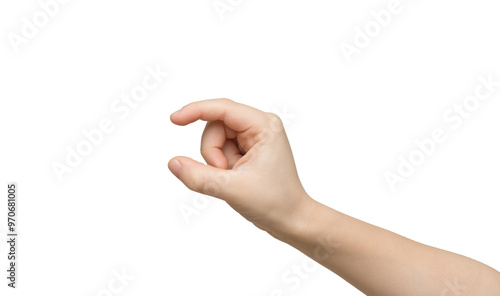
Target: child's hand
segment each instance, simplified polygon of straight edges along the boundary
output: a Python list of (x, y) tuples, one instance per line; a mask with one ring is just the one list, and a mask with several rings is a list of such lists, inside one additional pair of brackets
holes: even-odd
[(312, 199), (306, 194), (299, 180), (289, 143), (281, 121), (277, 115), (263, 112), (254, 108), (225, 99), (215, 99), (191, 103), (171, 115), (171, 121), (178, 125), (185, 125), (200, 120), (208, 121), (201, 140), (201, 153), (208, 166), (186, 157), (176, 157), (169, 161), (169, 169), (191, 190), (223, 199), (240, 214), (260, 228), (274, 235), (289, 229), (298, 223), (311, 204)]
[(418, 243), (386, 230), (353, 218), (312, 200), (305, 192), (298, 178), (291, 150), (281, 122), (277, 116), (225, 99), (196, 102), (188, 105), (171, 116), (173, 123), (185, 125), (200, 119), (208, 121), (202, 140), (201, 151), (208, 165), (202, 164), (186, 157), (176, 157), (169, 162), (169, 168), (190, 189), (221, 198), (247, 219), (275, 237), (289, 244), (351, 283), (366, 295), (444, 295), (454, 289), (463, 296), (476, 295), (500, 296), (500, 273), (492, 268), (469, 258)]

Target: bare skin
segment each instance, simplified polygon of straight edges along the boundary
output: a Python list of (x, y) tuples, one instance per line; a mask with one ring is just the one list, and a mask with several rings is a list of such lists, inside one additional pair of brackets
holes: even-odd
[(191, 103), (171, 115), (172, 122), (178, 125), (186, 125), (198, 120), (208, 121), (201, 142), (201, 153), (208, 165), (203, 164), (186, 157), (176, 157), (169, 161), (169, 168), (189, 189), (222, 199), (253, 224), (278, 239), (296, 248), (341, 277), (368, 296), (426, 296), (430, 295), (443, 296), (500, 296), (500, 273), (487, 265), (466, 257), (422, 244), (343, 214), (312, 199), (305, 191), (298, 176), (289, 142), (279, 117), (227, 99), (215, 99)]

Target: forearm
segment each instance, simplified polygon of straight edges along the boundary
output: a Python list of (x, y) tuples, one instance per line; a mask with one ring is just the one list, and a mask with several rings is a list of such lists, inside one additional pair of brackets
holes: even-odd
[(289, 142), (279, 117), (226, 99), (197, 101), (185, 106), (171, 115), (172, 122), (182, 126), (200, 119), (207, 121), (201, 143), (201, 152), (208, 165), (186, 157), (175, 157), (169, 163), (169, 168), (189, 189), (221, 198), (244, 217), (273, 236), (293, 246), (345, 279), (367, 295), (374, 296), (463, 296), (476, 295), (487, 296), (500, 295), (500, 273), (472, 259), (420, 244), (385, 230), (350, 217), (314, 201), (306, 194), (298, 176)]
[(278, 231), (270, 231), (271, 235), (291, 245), (338, 275), (369, 296), (414, 295), (451, 295), (455, 296), (480, 295), (500, 295), (500, 273), (479, 262), (466, 257), (418, 243), (391, 232), (348, 216), (307, 198), (309, 201), (300, 214), (296, 214), (290, 224)]

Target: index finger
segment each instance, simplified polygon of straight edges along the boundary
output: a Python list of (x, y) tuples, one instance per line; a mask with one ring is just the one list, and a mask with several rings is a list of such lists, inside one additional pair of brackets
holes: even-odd
[(170, 118), (172, 122), (178, 125), (186, 125), (201, 119), (204, 121), (213, 121), (218, 120), (222, 121), (230, 128), (238, 132), (242, 132), (254, 126), (257, 126), (265, 121), (265, 113), (252, 107), (226, 99), (209, 99), (188, 104), (178, 111), (172, 114)]

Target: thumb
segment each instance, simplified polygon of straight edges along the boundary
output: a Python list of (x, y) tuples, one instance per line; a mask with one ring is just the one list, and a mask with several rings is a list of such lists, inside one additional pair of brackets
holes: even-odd
[(169, 161), (168, 166), (171, 172), (184, 183), (185, 186), (194, 191), (204, 194), (224, 199), (228, 191), (231, 177), (231, 171), (221, 169), (204, 164), (187, 157), (178, 156), (173, 158)]

